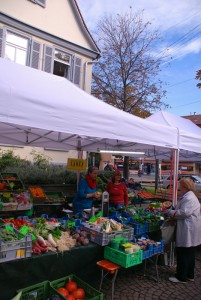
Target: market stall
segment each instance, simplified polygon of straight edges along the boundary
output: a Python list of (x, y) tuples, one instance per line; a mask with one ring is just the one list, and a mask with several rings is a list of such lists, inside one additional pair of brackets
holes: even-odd
[[(19, 65), (4, 59), (0, 58), (0, 95), (5, 104), (1, 109), (0, 116), (0, 144), (11, 145), (41, 147), (64, 150), (84, 150), (97, 152), (102, 149), (109, 150), (127, 150), (149, 149), (151, 144), (153, 148), (179, 149), (177, 129), (166, 126), (159, 126), (153, 122), (136, 117), (109, 105), (89, 95), (65, 79), (57, 76)], [(1, 300), (7, 300), (18, 289), (37, 282), (41, 280), (54, 279), (59, 276), (67, 275), (72, 272), (78, 275), (94, 266), (96, 261), (103, 258), (103, 246), (88, 245), (77, 249), (72, 249), (63, 253), (44, 253), (38, 256), (24, 257), (18, 259), (5, 261), (0, 264), (0, 281), (4, 287), (4, 297), (1, 292)], [(15, 249), (15, 255), (22, 255), (24, 249)], [(10, 288), (10, 280), (17, 282)], [(123, 258), (127, 255), (131, 257), (133, 253), (123, 254)], [(143, 256), (139, 255), (139, 264)], [(4, 259), (4, 254), (0, 257)], [(133, 231), (136, 225), (134, 221), (134, 226)]]
[[(157, 205), (151, 204), (147, 209), (137, 208), (133, 205), (129, 206), (124, 211), (110, 211), (109, 217), (102, 217), (100, 211), (86, 220), (86, 217), (69, 215), (66, 217), (55, 219), (44, 215), (40, 218), (28, 217), (13, 219), (2, 219), (1, 228), (13, 225), (17, 234), (21, 233), (20, 239), (4, 242), (0, 244), (0, 282), (5, 287), (1, 295), (2, 300), (7, 300), (14, 296), (17, 290), (26, 288), (46, 280), (50, 281), (59, 279), (70, 274), (75, 274), (87, 282), (92, 282), (99, 275), (96, 262), (104, 258), (116, 263), (124, 268), (128, 268), (141, 264), (146, 260), (156, 255), (164, 253), (164, 243), (161, 239), (160, 231), (160, 227), (163, 221), (163, 204), (158, 203)], [(69, 237), (73, 243), (67, 245), (68, 250), (63, 248), (64, 244), (60, 242), (60, 236), (65, 234), (66, 242)], [(48, 242), (51, 242), (44, 245), (41, 236)], [(12, 279), (12, 288), (8, 288)], [(49, 234), (51, 231), (51, 240), (49, 240)], [(52, 245), (51, 241), (53, 236), (54, 240)]]

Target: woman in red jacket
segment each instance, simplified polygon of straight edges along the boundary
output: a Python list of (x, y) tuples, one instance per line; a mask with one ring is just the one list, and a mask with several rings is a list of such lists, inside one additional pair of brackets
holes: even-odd
[(122, 182), (122, 176), (120, 171), (118, 170), (116, 170), (112, 176), (111, 181), (112, 182), (109, 182), (106, 189), (109, 194), (109, 203), (110, 207), (112, 207), (116, 209), (122, 208), (128, 205), (128, 194), (126, 186), (124, 182)]

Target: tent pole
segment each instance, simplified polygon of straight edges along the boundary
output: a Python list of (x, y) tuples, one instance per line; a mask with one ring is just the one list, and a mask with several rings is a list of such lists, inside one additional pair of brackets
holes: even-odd
[(177, 197), (178, 181), (178, 177), (179, 161), (179, 149), (175, 149), (174, 152), (174, 175), (173, 179), (174, 177), (173, 186), (173, 205), (174, 207), (177, 203)]
[[(81, 150), (81, 139), (82, 138), (78, 137), (77, 146), (78, 155), (78, 159), (82, 159), (83, 157), (83, 150)], [(77, 189), (78, 191), (78, 187), (80, 179), (80, 171), (77, 171)]]
[(159, 159), (156, 159), (155, 162), (155, 193), (158, 188), (159, 178), (160, 178), (159, 175)]

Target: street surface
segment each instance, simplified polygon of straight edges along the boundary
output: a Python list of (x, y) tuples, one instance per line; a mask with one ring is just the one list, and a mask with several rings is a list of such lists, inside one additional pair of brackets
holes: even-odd
[[(158, 266), (160, 282), (155, 282), (156, 276), (155, 267), (151, 263), (147, 268), (147, 274), (152, 276), (144, 276), (143, 264), (134, 267), (126, 268), (128, 269), (122, 268), (120, 269), (116, 279), (115, 286), (115, 291), (114, 300), (201, 300), (201, 247), (198, 248), (196, 255), (196, 261), (195, 282), (188, 282), (184, 284), (180, 283), (173, 283), (168, 280), (169, 277), (174, 276), (175, 267), (176, 266), (172, 267), (161, 265)], [(105, 281), (104, 290), (105, 300), (111, 300), (111, 283)], [(96, 288), (99, 286), (98, 281)]]

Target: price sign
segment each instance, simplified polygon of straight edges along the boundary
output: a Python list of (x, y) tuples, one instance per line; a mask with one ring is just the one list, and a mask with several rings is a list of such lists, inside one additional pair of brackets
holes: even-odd
[(68, 170), (75, 170), (79, 171), (86, 170), (87, 166), (87, 160), (83, 159), (78, 159), (68, 158), (67, 167)]

